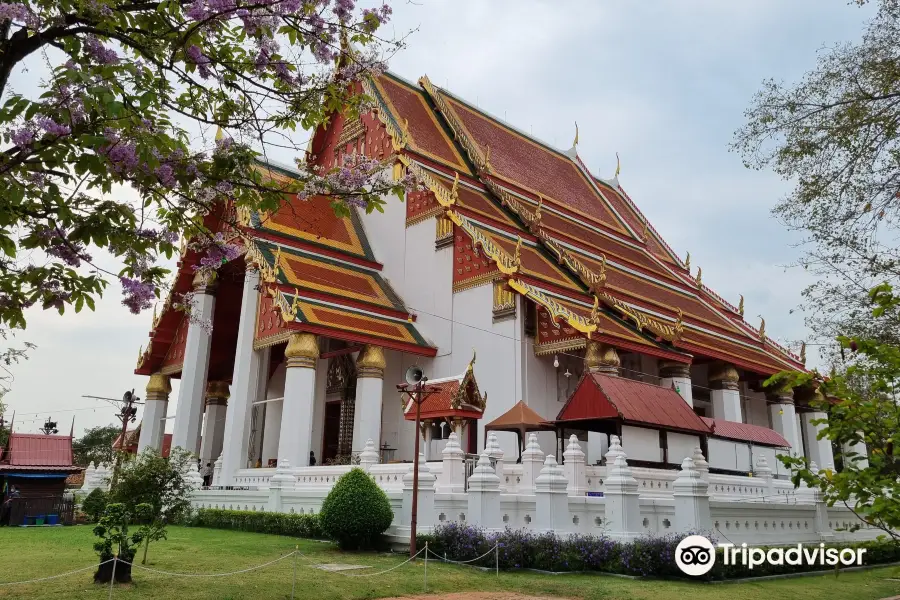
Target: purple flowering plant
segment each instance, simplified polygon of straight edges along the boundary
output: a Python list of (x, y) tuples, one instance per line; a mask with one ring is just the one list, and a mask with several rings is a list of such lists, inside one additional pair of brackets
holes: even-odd
[[(301, 169), (297, 181), (287, 184), (266, 177), (258, 160), (289, 153), (305, 157), (306, 131), (316, 130), (341, 110), (351, 119), (368, 109), (372, 100), (359, 93), (358, 81), (384, 71), (383, 55), (400, 44), (379, 37), (380, 27), (392, 17), (389, 5), (351, 0), (193, 0), (182, 2), (0, 0), (0, 153), (0, 329), (25, 327), (28, 307), (93, 309), (96, 299), (112, 281), (122, 288), (122, 303), (135, 314), (154, 305), (168, 272), (163, 263), (175, 254), (180, 236), (200, 251), (199, 269), (211, 270), (237, 256), (241, 245), (224, 241), (218, 231), (240, 231), (224, 208), (238, 206), (265, 212), (277, 211), (288, 194), (330, 196), (338, 214), (355, 207), (377, 211), (390, 193), (400, 195), (415, 183), (382, 176), (387, 164), (364, 157), (352, 157), (331, 170)], [(13, 78), (25, 69), (40, 74), (40, 91), (32, 95), (19, 93)], [(118, 268), (101, 267), (92, 258), (103, 252), (118, 258)]]

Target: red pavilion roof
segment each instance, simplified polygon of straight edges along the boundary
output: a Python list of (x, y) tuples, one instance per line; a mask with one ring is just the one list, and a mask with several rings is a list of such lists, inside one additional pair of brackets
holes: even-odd
[(7, 449), (0, 457), (0, 471), (28, 471), (32, 470), (51, 471), (77, 471), (81, 469), (73, 464), (72, 437), (66, 436), (35, 434), (24, 434), (12, 432), (8, 441)]
[(789, 448), (791, 444), (782, 436), (773, 430), (766, 427), (745, 423), (741, 423), (718, 419), (702, 417), (703, 421), (714, 430), (713, 437), (749, 442), (762, 445)]

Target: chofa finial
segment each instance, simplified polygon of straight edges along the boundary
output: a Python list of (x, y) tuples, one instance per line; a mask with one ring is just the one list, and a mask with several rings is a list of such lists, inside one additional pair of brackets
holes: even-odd
[(805, 367), (806, 361), (806, 342), (802, 342), (801, 345), (799, 356), (801, 362)]
[(744, 315), (744, 296), (740, 294), (740, 298), (738, 308), (738, 312), (741, 317), (745, 316)]
[(687, 252), (686, 258), (685, 261), (685, 268), (686, 268), (688, 272), (690, 272), (691, 266), (691, 261), (690, 252)]

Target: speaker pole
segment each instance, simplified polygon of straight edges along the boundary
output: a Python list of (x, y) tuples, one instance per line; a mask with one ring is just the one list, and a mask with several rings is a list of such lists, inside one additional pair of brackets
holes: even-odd
[(418, 484), (420, 441), (420, 416), (422, 396), (422, 381), (420, 380), (416, 385), (414, 400), (416, 412), (415, 425), (414, 464), (411, 517), (410, 552), (411, 559), (416, 555), (417, 502), (418, 496)]

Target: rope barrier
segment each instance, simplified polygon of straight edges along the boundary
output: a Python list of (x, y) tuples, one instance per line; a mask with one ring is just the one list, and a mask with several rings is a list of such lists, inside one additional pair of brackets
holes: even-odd
[[(331, 571), (334, 573), (348, 577), (371, 577), (381, 575), (395, 570), (405, 565), (413, 560), (427, 550), (423, 548), (416, 553), (416, 554), (405, 561), (391, 568), (375, 573), (364, 573), (360, 574), (346, 573), (338, 571)], [(301, 552), (297, 552), (304, 560), (313, 561), (313, 559), (307, 557)]]
[(33, 583), (51, 580), (86, 571), (98, 568), (100, 566), (116, 560), (117, 559), (109, 559), (107, 561), (65, 573), (31, 580), (27, 580), (11, 582), (0, 582), (0, 586), (5, 586), (25, 584)]
[(146, 571), (171, 576), (182, 577), (205, 578), (223, 577), (250, 572), (256, 570), (261, 569), (284, 560), (298, 552), (294, 551), (277, 559), (260, 565), (232, 572), (207, 574), (203, 573), (181, 573), (171, 572), (148, 568), (134, 563), (127, 563), (124, 561), (118, 561), (124, 564), (130, 564), (133, 568), (137, 568)]
[(447, 563), (458, 564), (462, 565), (474, 562), (479, 560), (485, 557), (499, 548), (499, 543), (496, 543), (494, 546), (482, 555), (476, 558), (470, 560), (462, 561), (455, 561), (441, 556), (430, 550), (429, 551), (432, 555), (442, 561)]

